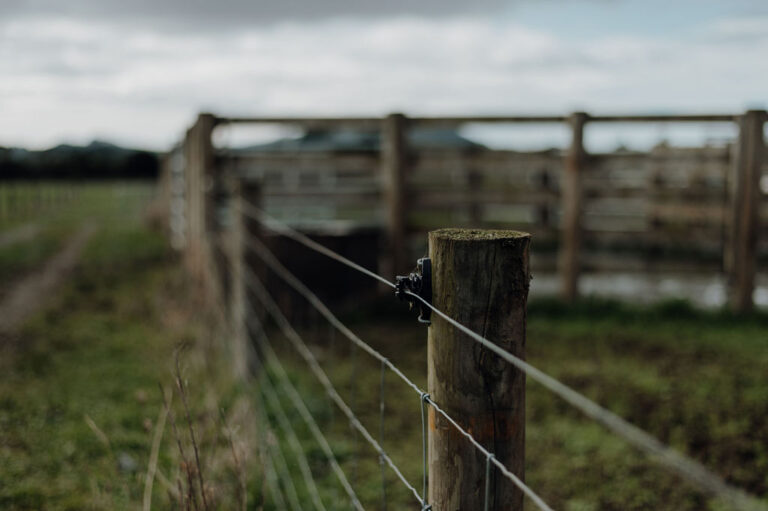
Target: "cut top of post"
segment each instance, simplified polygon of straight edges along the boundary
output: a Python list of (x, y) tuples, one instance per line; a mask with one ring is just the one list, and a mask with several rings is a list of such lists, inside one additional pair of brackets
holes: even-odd
[[(507, 291), (528, 291), (530, 279), (528, 260), (528, 252), (531, 237), (528, 233), (512, 230), (473, 229), (468, 228), (446, 228), (429, 232), (430, 255), (433, 259), (433, 278), (441, 279), (443, 274), (441, 268), (445, 265), (453, 267), (443, 276), (451, 281), (459, 274), (475, 274), (468, 279), (478, 285), (487, 278), (498, 283), (504, 281)], [(440, 305), (440, 297), (435, 297), (435, 303)], [(433, 280), (433, 287), (438, 284)], [(494, 274), (498, 277), (487, 277)]]
[(469, 242), (493, 241), (506, 240), (513, 241), (530, 239), (530, 234), (520, 231), (496, 229), (447, 228), (430, 231), (429, 236), (438, 239), (460, 242), (464, 241)]

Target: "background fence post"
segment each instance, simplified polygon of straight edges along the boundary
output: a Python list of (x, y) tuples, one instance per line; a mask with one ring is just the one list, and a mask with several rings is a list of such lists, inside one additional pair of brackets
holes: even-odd
[(249, 205), (260, 209), (261, 205), (261, 183), (239, 179), (234, 184), (233, 214), (234, 218), (230, 250), (230, 312), (233, 329), (232, 363), (235, 375), (239, 378), (246, 379), (250, 371), (255, 370), (255, 362), (251, 355), (252, 351), (247, 347), (250, 340), (248, 321), (248, 314), (252, 313), (248, 306), (254, 307), (258, 301), (249, 296), (245, 275), (246, 269), (261, 278), (263, 273), (257, 269), (261, 266), (255, 263), (256, 257), (250, 254), (246, 247), (246, 238), (260, 235), (259, 222), (244, 212)]
[(753, 308), (753, 295), (757, 256), (757, 242), (759, 227), (760, 180), (765, 156), (764, 127), (767, 112), (752, 110), (747, 112), (739, 118), (739, 135), (736, 149), (731, 201), (731, 235), (726, 260), (729, 271), (730, 297), (730, 305), (736, 312), (746, 312)]
[(578, 296), (578, 283), (581, 264), (582, 228), (582, 205), (583, 201), (582, 180), (586, 157), (583, 141), (584, 126), (588, 117), (587, 113), (578, 112), (572, 114), (569, 121), (572, 131), (572, 140), (564, 162), (564, 170), (561, 181), (561, 228), (558, 263), (558, 269), (561, 281), (561, 297), (568, 301), (574, 301)]
[(384, 182), (386, 209), (387, 258), (383, 263), (382, 273), (391, 276), (406, 270), (407, 258), (407, 217), (408, 213), (406, 191), (407, 142), (406, 137), (407, 119), (403, 114), (395, 113), (383, 118), (381, 134), (381, 157)]
[[(524, 358), (526, 331), (526, 306), (529, 283), (529, 234), (513, 231), (443, 229), (429, 233), (429, 252), (433, 269), (433, 301), (437, 308), (517, 356)], [(432, 399), (520, 478), (524, 478), (525, 413), (525, 375), (442, 320), (433, 316), (428, 339), (428, 391)], [(429, 413), (429, 501), (435, 510), (482, 509), (485, 483), (486, 458), (431, 407)], [(509, 480), (493, 475), (490, 510), (523, 510), (523, 495)]]
[(194, 125), (188, 130), (185, 140), (187, 191), (188, 221), (188, 260), (194, 275), (205, 276), (207, 261), (207, 233), (211, 221), (209, 217), (212, 213), (209, 206), (208, 193), (212, 187), (211, 176), (215, 162), (211, 137), (215, 124), (214, 115), (202, 113), (198, 117)]

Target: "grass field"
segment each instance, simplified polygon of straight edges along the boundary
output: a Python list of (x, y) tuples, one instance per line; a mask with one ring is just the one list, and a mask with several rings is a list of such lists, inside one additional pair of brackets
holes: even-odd
[[(528, 361), (704, 464), (731, 482), (757, 495), (768, 497), (768, 352), (768, 318), (760, 315), (738, 320), (725, 313), (702, 313), (678, 302), (642, 309), (606, 301), (588, 301), (571, 308), (554, 301), (534, 301), (529, 308)], [(554, 509), (720, 509), (719, 505), (668, 473), (531, 381), (527, 393), (527, 481)], [(363, 353), (355, 354), (338, 335), (333, 342), (326, 331), (311, 328), (304, 333), (322, 347), (316, 351), (335, 382), (375, 437), (379, 431), (380, 365)], [(385, 397), (384, 445), (412, 483), (420, 489), (421, 471), (420, 397), (388, 373)], [(423, 387), (426, 382), (426, 331), (412, 320), (403, 323), (402, 313), (388, 318), (348, 317), (352, 329), (388, 357)], [(363, 498), (374, 507), (382, 493), (376, 454), (351, 433), (348, 424), (328, 406), (319, 411), (334, 431), (334, 439), (349, 469), (357, 466)], [(294, 369), (294, 375), (307, 393), (316, 392), (317, 385), (278, 335), (274, 341)], [(398, 508), (414, 508), (414, 498), (387, 472), (388, 499)]]
[[(177, 507), (179, 482), (183, 492), (198, 476), (189, 433), (195, 431), (210, 508), (233, 509), (242, 501), (240, 478), (246, 478), (249, 509), (276, 509), (264, 490), (266, 484), (257, 446), (263, 438), (274, 449), (281, 444), (299, 497), (308, 502), (298, 467), (271, 408), (268, 416), (275, 434), (267, 435), (253, 411), (261, 384), (236, 385), (226, 365), (226, 337), (216, 327), (215, 314), (186, 279), (179, 261), (168, 251), (164, 237), (143, 225), (135, 193), (117, 201), (113, 192), (93, 194), (89, 216), (101, 224), (69, 282), (15, 338), (0, 341), (0, 509), (140, 509), (154, 436), (164, 411), (159, 384), (170, 398), (176, 429), (167, 421), (159, 448), (152, 503), (157, 510)], [(724, 313), (695, 311), (679, 301), (645, 309), (592, 299), (569, 308), (556, 301), (532, 301), (529, 308), (528, 360), (752, 493), (768, 498), (768, 316), (736, 318)], [(531, 381), (527, 393), (527, 482), (555, 509), (575, 510), (610, 509), (721, 509), (713, 503)], [(367, 508), (379, 509), (382, 481), (377, 456), (353, 431), (282, 337), (271, 328), (269, 336)], [(381, 367), (317, 318), (301, 329), (341, 394), (376, 438), (380, 433)], [(353, 330), (386, 355), (421, 386), (426, 385), (426, 330), (397, 304), (368, 306), (342, 316)], [(383, 445), (417, 489), (421, 486), (420, 398), (391, 374), (385, 374)], [(277, 394), (303, 445), (328, 510), (351, 509), (319, 448), (280, 388)], [(386, 471), (387, 509), (417, 509), (414, 498)], [(179, 357), (190, 412), (188, 421), (177, 391), (171, 399), (178, 346), (186, 346)]]
[(13, 282), (37, 268), (53, 255), (74, 232), (86, 222), (99, 222), (103, 214), (110, 212), (118, 217), (113, 221), (118, 222), (122, 211), (138, 202), (145, 202), (153, 190), (147, 184), (114, 183), (78, 185), (67, 183), (58, 185), (46, 182), (38, 185), (12, 184), (0, 185), (0, 240), (6, 235), (12, 235), (16, 229), (29, 229), (33, 235), (11, 243), (0, 243), (0, 298)]
[(0, 182), (0, 232), (7, 230), (27, 222), (36, 220), (45, 215), (54, 214), (72, 202), (76, 195), (87, 186), (68, 182), (41, 181), (37, 182)]
[[(169, 251), (163, 235), (145, 228), (142, 212), (148, 189), (140, 186), (97, 187), (82, 191), (79, 214), (71, 223), (96, 221), (100, 228), (85, 249), (70, 281), (53, 297), (48, 297), (48, 305), (16, 334), (0, 339), (0, 488), (0, 509), (57, 510), (94, 509), (135, 509), (141, 501), (155, 423), (163, 408), (159, 385), (169, 390), (173, 381), (174, 353), (181, 344), (193, 346), (183, 358), (184, 374), (195, 378), (196, 372), (185, 368), (205, 354), (198, 341), (211, 338), (208, 319), (184, 301), (190, 294), (181, 267)], [(159, 468), (154, 495), (156, 507), (168, 508), (174, 489), (160, 485), (163, 470), (174, 486), (179, 468), (176, 446), (167, 430), (159, 455)], [(222, 440), (220, 422), (197, 423), (219, 415), (216, 405), (204, 415), (193, 410), (193, 420), (212, 463)], [(190, 390), (192, 410), (208, 409), (200, 386)], [(221, 477), (232, 479), (225, 470)]]

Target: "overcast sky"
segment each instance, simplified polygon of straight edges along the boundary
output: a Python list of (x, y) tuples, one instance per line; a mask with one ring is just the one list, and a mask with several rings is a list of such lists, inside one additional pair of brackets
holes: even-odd
[(379, 114), (397, 110), (415, 114), (532, 113), (563, 113), (577, 109), (595, 112), (729, 112), (768, 105), (768, 3), (764, 0), (471, 0), (268, 0), (67, 0), (0, 0), (0, 145), (43, 147), (61, 142), (86, 143), (94, 138), (163, 150), (178, 138), (199, 110), (238, 115), (276, 115)]

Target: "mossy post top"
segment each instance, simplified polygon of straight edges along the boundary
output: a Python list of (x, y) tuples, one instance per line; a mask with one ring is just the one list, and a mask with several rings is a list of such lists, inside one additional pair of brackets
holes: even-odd
[(444, 228), (428, 232), (430, 238), (447, 240), (460, 242), (461, 241), (488, 241), (511, 240), (521, 240), (530, 239), (530, 234), (522, 231), (498, 229), (483, 229), (461, 228)]

